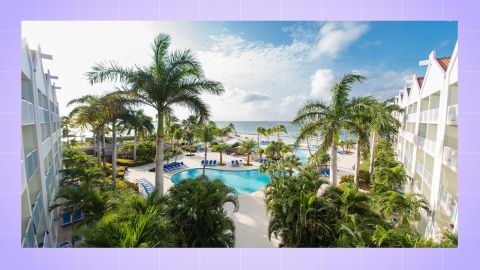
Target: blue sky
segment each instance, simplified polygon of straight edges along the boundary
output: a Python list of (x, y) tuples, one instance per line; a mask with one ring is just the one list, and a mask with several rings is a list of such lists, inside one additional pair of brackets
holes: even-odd
[[(356, 72), (368, 77), (363, 83), (354, 85), (352, 92), (353, 96), (372, 95), (382, 99), (394, 96), (414, 73), (423, 75), (426, 67), (419, 67), (418, 62), (427, 58), (431, 50), (436, 50), (438, 56), (451, 55), (457, 39), (457, 22), (299, 22), (289, 21), (285, 22), (23, 22), (22, 35), (33, 47), (40, 44), (45, 52), (53, 55), (55, 60), (45, 63), (52, 73), (59, 76), (58, 84), (63, 88), (58, 93), (61, 113), (66, 114), (72, 109), (65, 106), (70, 99), (85, 94), (94, 93), (99, 94), (113, 89), (114, 85), (107, 83), (90, 86), (83, 75), (97, 62), (115, 59), (121, 66), (148, 65), (151, 60), (150, 45), (155, 35), (162, 32), (172, 35), (172, 49), (191, 49), (202, 64), (207, 77), (222, 82), (226, 90), (225, 94), (219, 97), (206, 95), (204, 98), (210, 106), (213, 120), (291, 120), (300, 106), (308, 99), (319, 99), (328, 100), (328, 89), (345, 73)], [(188, 111), (177, 107), (176, 114), (181, 119), (188, 115)], [(146, 108), (147, 113), (154, 114), (153, 110)]]

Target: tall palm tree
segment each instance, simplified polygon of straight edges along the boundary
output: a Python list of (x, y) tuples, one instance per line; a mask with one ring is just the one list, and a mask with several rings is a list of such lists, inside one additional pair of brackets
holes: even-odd
[(134, 134), (133, 155), (133, 159), (135, 163), (137, 159), (136, 151), (137, 152), (138, 137), (145, 139), (147, 135), (153, 132), (154, 128), (152, 121), (153, 121), (152, 117), (145, 115), (143, 109), (136, 111), (132, 111), (127, 114), (121, 121), (128, 127), (127, 134), (130, 134), (133, 129)]
[(278, 124), (278, 125), (273, 128), (273, 129), (277, 134), (277, 142), (280, 141), (280, 133), (288, 134), (286, 133), (288, 133), (286, 127), (282, 124)]
[(302, 165), (298, 157), (294, 155), (289, 155), (280, 160), (279, 165), (285, 169), (289, 174), (289, 176), (292, 176), (294, 169), (298, 169)]
[(101, 133), (106, 123), (103, 113), (98, 112), (103, 112), (104, 108), (103, 107), (104, 105), (101, 101), (101, 97), (96, 95), (84, 95), (84, 96), (74, 99), (68, 102), (66, 106), (77, 105), (72, 110), (69, 115), (71, 119), (73, 125), (79, 127), (81, 131), (85, 131), (88, 128), (92, 129), (94, 141), (93, 145), (97, 156), (97, 162), (99, 167), (101, 167)]
[(266, 130), (264, 127), (258, 127), (256, 128), (257, 136), (257, 146), (260, 147), (260, 136), (265, 134)]
[(107, 80), (120, 81), (129, 86), (129, 92), (139, 102), (153, 107), (157, 112), (157, 130), (155, 184), (155, 188), (159, 190), (158, 196), (163, 196), (163, 165), (164, 143), (164, 112), (175, 105), (186, 107), (199, 116), (200, 120), (206, 119), (210, 115), (207, 105), (201, 100), (200, 95), (204, 93), (219, 95), (223, 93), (224, 89), (221, 83), (209, 80), (205, 78), (201, 65), (189, 50), (169, 52), (171, 40), (170, 36), (165, 34), (159, 34), (155, 39), (152, 46), (153, 52), (153, 64), (146, 67), (138, 67), (124, 68), (113, 62), (109, 64), (98, 64), (94, 66), (92, 71), (86, 74), (91, 84)]
[(70, 148), (70, 143), (69, 139), (71, 135), (70, 134), (71, 117), (69, 116), (62, 116), (61, 119), (62, 137), (66, 138), (67, 142), (67, 148)]
[(200, 129), (199, 134), (200, 132), (199, 136), (201, 140), (204, 144), (204, 161), (202, 173), (202, 177), (206, 176), (205, 175), (205, 168), (207, 164), (207, 157), (208, 147), (208, 143), (211, 143), (214, 139), (213, 127), (211, 125), (205, 124)]
[[(352, 121), (352, 117), (357, 110), (366, 106), (363, 98), (350, 99), (349, 95), (351, 91), (351, 85), (355, 82), (361, 82), (366, 78), (356, 74), (349, 74), (344, 76), (341, 80), (334, 85), (330, 91), (331, 95), (330, 105), (318, 100), (310, 100), (298, 111), (297, 115), (293, 121), (294, 124), (308, 124), (301, 131), (305, 132), (309, 134), (314, 131), (320, 132), (323, 140), (320, 146), (320, 150), (325, 151), (330, 147), (330, 154), (331, 158), (330, 167), (330, 181), (333, 186), (337, 186), (337, 150), (339, 139), (340, 130), (346, 126), (347, 122)], [(296, 143), (304, 137), (301, 133)]]
[(212, 147), (212, 151), (221, 153), (220, 154), (220, 164), (223, 164), (223, 151), (224, 153), (229, 146), (226, 143), (222, 142), (217, 145), (215, 145)]
[(370, 130), (371, 130), (370, 151), (370, 163), (369, 172), (372, 177), (374, 169), (375, 153), (375, 149), (377, 141), (379, 136), (385, 138), (389, 142), (393, 142), (395, 140), (400, 124), (397, 119), (393, 116), (393, 112), (402, 112), (402, 109), (397, 105), (393, 103), (393, 99), (389, 99), (383, 102), (377, 102), (374, 110), (372, 116)]

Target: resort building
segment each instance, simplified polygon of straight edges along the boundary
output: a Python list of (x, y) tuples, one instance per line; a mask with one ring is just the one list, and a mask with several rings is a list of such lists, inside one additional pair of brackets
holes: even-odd
[(435, 51), (431, 52), (427, 60), (420, 61), (420, 66), (427, 66), (426, 72), (423, 78), (415, 74), (395, 99), (395, 103), (404, 109), (403, 113), (395, 115), (401, 123), (396, 150), (399, 161), (403, 163), (407, 174), (410, 180), (406, 186), (406, 191), (423, 194), (429, 203), (432, 213), (429, 217), (425, 212), (417, 225), (417, 230), (427, 237), (438, 238), (444, 230), (457, 231), (458, 177), (457, 165), (458, 133), (458, 42), (451, 56), (445, 57), (438, 57)]
[(59, 171), (62, 161), (62, 151), (59, 110), (55, 92), (57, 88), (53, 82), (56, 77), (51, 75), (49, 71), (45, 72), (42, 60), (52, 60), (52, 56), (42, 53), (40, 46), (35, 50), (30, 49), (27, 43), (24, 39), (22, 43), (21, 84), (22, 114), (21, 118), (22, 134), (21, 160), (22, 166), (22, 206), (21, 217), (22, 247), (56, 247), (56, 234), (57, 234), (55, 222), (58, 210), (48, 211), (58, 187), (59, 179)]

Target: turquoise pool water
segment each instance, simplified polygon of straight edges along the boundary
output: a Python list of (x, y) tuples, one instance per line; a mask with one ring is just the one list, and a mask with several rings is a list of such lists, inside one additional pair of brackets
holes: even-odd
[[(219, 179), (226, 185), (235, 188), (239, 194), (248, 194), (264, 188), (270, 181), (268, 174), (262, 174), (257, 170), (223, 170), (207, 168), (206, 167), (205, 172), (206, 176), (210, 179)], [(202, 169), (190, 169), (178, 173), (173, 175), (171, 178), (172, 183), (176, 184), (180, 182), (181, 180), (191, 178), (196, 178), (202, 175)]]
[(306, 164), (308, 162), (308, 158), (310, 155), (308, 150), (304, 149), (300, 149), (296, 148), (295, 150), (294, 148), (293, 154), (299, 157), (300, 161), (302, 164)]

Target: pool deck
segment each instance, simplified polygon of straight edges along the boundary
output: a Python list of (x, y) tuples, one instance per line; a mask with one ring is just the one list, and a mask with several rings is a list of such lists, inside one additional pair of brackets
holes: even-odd
[[(240, 207), (239, 211), (232, 213), (233, 206), (227, 204), (225, 207), (229, 217), (233, 219), (236, 228), (235, 232), (236, 236), (236, 247), (278, 247), (279, 241), (272, 237), (271, 242), (268, 238), (268, 223), (269, 219), (266, 211), (266, 207), (264, 201), (264, 192), (263, 189), (252, 193), (239, 195)], [(184, 170), (195, 168), (202, 168), (201, 162), (204, 158), (204, 153), (197, 153), (193, 156), (180, 155), (176, 161), (183, 161), (186, 166), (181, 169), (164, 173), (164, 190), (168, 190), (173, 184), (170, 180), (173, 175)], [(147, 171), (155, 167), (154, 163), (129, 168), (125, 175), (125, 179), (131, 182), (136, 182), (137, 179), (145, 178), (155, 186), (155, 173)], [(231, 160), (243, 160), (242, 164), (246, 163), (246, 156), (234, 156), (223, 154), (223, 162), (228, 165), (222, 166), (207, 167), (212, 168), (230, 170), (245, 170), (258, 169), (260, 164), (256, 161), (251, 160), (252, 166), (247, 166), (241, 165), (238, 167), (233, 167), (229, 165)], [(339, 155), (339, 175), (352, 174), (355, 155), (350, 153), (349, 155)], [(207, 160), (220, 160), (220, 153), (207, 152)], [(174, 162), (173, 158), (170, 162)]]

